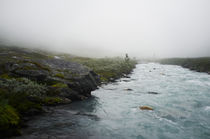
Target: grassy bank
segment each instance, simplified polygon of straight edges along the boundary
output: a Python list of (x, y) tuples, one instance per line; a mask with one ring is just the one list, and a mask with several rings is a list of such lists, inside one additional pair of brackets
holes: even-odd
[(90, 58), (77, 57), (70, 59), (72, 60), (82, 64), (88, 67), (93, 70), (93, 71), (99, 75), (102, 82), (107, 82), (112, 81), (118, 78), (125, 76), (131, 72), (135, 67), (135, 66), (137, 63), (136, 61), (132, 59), (120, 58), (119, 57), (115, 58), (102, 58), (98, 59)]
[(174, 58), (162, 59), (158, 61), (162, 64), (166, 64), (179, 65), (183, 67), (188, 68), (192, 70), (194, 70), (200, 72), (206, 72), (210, 74), (210, 57), (204, 57), (200, 58)]
[(0, 138), (17, 135), (21, 135), (20, 129), (29, 117), (43, 112), (43, 106), (50, 106), (69, 103), (75, 100), (83, 100), (89, 96), (88, 91), (95, 90), (94, 85), (96, 85), (93, 78), (100, 77), (98, 82), (102, 83), (112, 81), (118, 78), (125, 76), (130, 73), (135, 66), (136, 62), (128, 57), (124, 58), (103, 58), (99, 59), (91, 58), (77, 57), (66, 54), (56, 54), (40, 51), (23, 50), (18, 48), (14, 48), (0, 47), (0, 119)]

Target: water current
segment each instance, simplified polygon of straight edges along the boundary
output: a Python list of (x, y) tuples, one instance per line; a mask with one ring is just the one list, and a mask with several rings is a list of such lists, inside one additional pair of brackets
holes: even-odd
[[(201, 73), (188, 70), (179, 66), (167, 65), (152, 63), (146, 64), (138, 64), (132, 73), (129, 78), (122, 78), (113, 83), (103, 85), (96, 90), (92, 92), (92, 97), (84, 101), (74, 102), (68, 105), (53, 107), (51, 112), (34, 118), (35, 119), (28, 122), (29, 127), (23, 130), (23, 136), (17, 138), (33, 139), (58, 138), (75, 139), (79, 138), (84, 139), (88, 138), (93, 139), (158, 139), (206, 139), (210, 138), (210, 76), (206, 73)], [(152, 110), (140, 110), (140, 106), (148, 106), (154, 109)]]

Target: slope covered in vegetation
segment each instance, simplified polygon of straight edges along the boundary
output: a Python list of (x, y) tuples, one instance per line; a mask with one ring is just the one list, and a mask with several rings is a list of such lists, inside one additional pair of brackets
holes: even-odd
[(44, 112), (43, 107), (41, 106), (50, 105), (54, 105), (71, 103), (73, 101), (86, 99), (91, 96), (91, 91), (95, 90), (102, 82), (108, 82), (126, 75), (126, 74), (130, 73), (135, 66), (136, 62), (128, 58), (108, 58), (98, 59), (77, 57), (67, 54), (63, 54), (53, 53), (36, 50), (19, 48), (17, 47), (7, 47), (1, 46), (0, 49), (0, 137), (15, 135), (21, 135), (20, 129), (29, 116), (38, 114)]
[(92, 70), (99, 75), (100, 75), (100, 80), (104, 82), (112, 81), (118, 78), (125, 76), (131, 72), (137, 63), (135, 60), (129, 59), (125, 59), (117, 57), (115, 58), (107, 58), (95, 59), (79, 57), (74, 57), (76, 58), (72, 58), (72, 60), (82, 64), (90, 68), (90, 69), (94, 69)]
[(183, 67), (188, 68), (192, 70), (194, 70), (200, 72), (206, 72), (210, 74), (210, 57), (204, 57), (200, 58), (174, 58), (162, 59), (158, 61), (162, 64), (168, 64), (179, 65)]

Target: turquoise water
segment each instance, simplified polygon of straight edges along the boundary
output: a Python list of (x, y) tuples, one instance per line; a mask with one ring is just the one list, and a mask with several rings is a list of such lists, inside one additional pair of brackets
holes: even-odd
[[(128, 139), (132, 138), (137, 139), (206, 139), (210, 138), (210, 75), (196, 72), (185, 69), (179, 66), (167, 65), (163, 65), (152, 63), (147, 64), (138, 64), (136, 68), (130, 76), (130, 78), (123, 78), (114, 83), (104, 85), (92, 93), (93, 97), (87, 100), (80, 102), (76, 102), (69, 105), (55, 107), (52, 112), (36, 118), (35, 120), (29, 122), (29, 127), (24, 130), (24, 134), (21, 138), (76, 138), (105, 139), (117, 138), (122, 139)], [(145, 105), (152, 107), (154, 111), (141, 110), (138, 108)], [(155, 92), (158, 94), (152, 94), (147, 92)]]

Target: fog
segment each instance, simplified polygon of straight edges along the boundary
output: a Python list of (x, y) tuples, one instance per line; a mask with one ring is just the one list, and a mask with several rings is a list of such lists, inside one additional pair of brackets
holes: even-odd
[(133, 57), (191, 57), (210, 56), (210, 0), (0, 0), (0, 38), (1, 42), (11, 45), (18, 45), (26, 47), (33, 47), (70, 53), (82, 56), (102, 57), (107, 56), (121, 56), (127, 53)]

